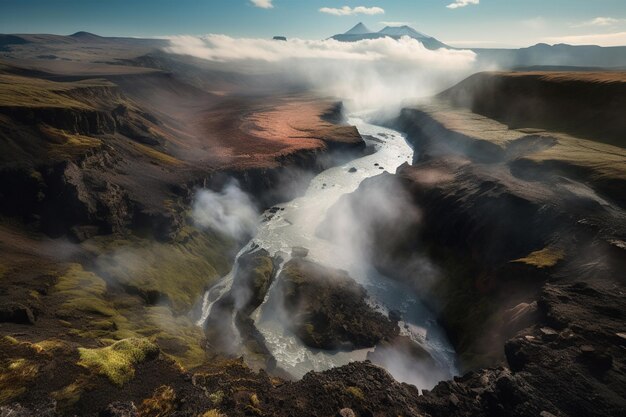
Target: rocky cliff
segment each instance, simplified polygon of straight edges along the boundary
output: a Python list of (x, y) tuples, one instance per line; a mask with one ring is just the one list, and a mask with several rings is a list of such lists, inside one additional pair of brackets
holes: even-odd
[(619, 321), (623, 320), (624, 288), (623, 276), (626, 223), (622, 192), (606, 184), (622, 183), (626, 169), (626, 155), (621, 148), (546, 130), (511, 129), (498, 122), (443, 102), (406, 109), (392, 124), (405, 132), (417, 151), (413, 165), (403, 165), (396, 174), (384, 174), (363, 182), (358, 191), (344, 200), (366, 213), (370, 189), (404, 189), (413, 197), (409, 208), (417, 208), (422, 215), (404, 228), (408, 233), (399, 234), (385, 230), (384, 223), (362, 226), (378, 232), (375, 261), (386, 274), (409, 283), (437, 313), (460, 356), (461, 368), (472, 372), (450, 382), (443, 382), (419, 398), (425, 412), (436, 415), (617, 415), (624, 408), (623, 345)]

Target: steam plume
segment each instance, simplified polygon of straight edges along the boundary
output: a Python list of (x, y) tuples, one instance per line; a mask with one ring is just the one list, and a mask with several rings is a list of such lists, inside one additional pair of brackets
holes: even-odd
[(240, 189), (239, 185), (235, 181), (231, 181), (219, 192), (204, 189), (197, 192), (194, 200), (192, 212), (193, 218), (198, 226), (211, 228), (236, 239), (241, 240), (254, 234), (257, 224), (257, 219), (258, 215), (257, 208), (246, 193)]

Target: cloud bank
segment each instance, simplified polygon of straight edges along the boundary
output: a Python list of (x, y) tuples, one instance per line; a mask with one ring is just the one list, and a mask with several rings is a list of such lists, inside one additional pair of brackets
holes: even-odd
[(384, 8), (377, 7), (373, 7), (357, 6), (353, 8), (348, 6), (343, 6), (345, 7), (337, 8), (323, 7), (319, 9), (320, 12), (337, 16), (344, 16), (360, 14), (369, 15), (385, 14)]
[(446, 7), (450, 9), (455, 9), (465, 7), (469, 5), (478, 5), (480, 0), (455, 0), (455, 2), (448, 5)]
[(269, 9), (274, 7), (272, 3), (273, 0), (250, 0), (253, 6), (266, 9)]
[(618, 32), (614, 33), (593, 34), (581, 35), (577, 35), (545, 38), (545, 41), (551, 43), (562, 43), (574, 45), (596, 45), (608, 47), (611, 46), (626, 46), (626, 32)]
[(286, 42), (250, 38), (238, 39), (223, 35), (209, 35), (202, 37), (181, 36), (170, 38), (171, 45), (165, 50), (171, 53), (187, 55), (218, 62), (233, 62), (233, 68), (244, 63), (252, 63), (255, 68), (280, 74), (286, 82), (300, 83), (307, 87), (346, 101), (350, 110), (362, 110), (400, 105), (403, 100), (431, 95), (470, 74), (474, 69), (475, 54), (471, 51), (442, 49), (432, 51), (426, 48), (417, 40), (407, 37), (396, 40), (389, 38), (372, 39), (355, 42), (340, 42), (332, 39), (324, 40), (311, 40), (291, 39)]

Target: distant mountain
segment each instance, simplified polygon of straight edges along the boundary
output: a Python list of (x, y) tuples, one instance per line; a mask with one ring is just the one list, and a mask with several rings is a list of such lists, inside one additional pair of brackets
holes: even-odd
[(120, 44), (150, 47), (163, 47), (168, 45), (168, 41), (163, 39), (148, 39), (120, 37), (104, 37), (88, 32), (80, 31), (70, 35), (42, 34), (0, 34), (0, 51), (5, 52), (11, 51), (15, 46), (30, 44), (83, 44), (90, 45), (115, 43)]
[(427, 36), (406, 25), (402, 26), (397, 26), (399, 27), (391, 26), (387, 26), (377, 33), (384, 34), (388, 36), (392, 36), (396, 37), (407, 36), (415, 38), (431, 38)]
[(602, 47), (595, 45), (570, 45), (564, 44), (550, 45), (542, 43), (530, 47), (517, 49), (488, 49), (478, 48), (472, 49), (477, 55), (478, 63), (495, 64), (504, 69), (535, 66), (550, 67), (585, 67), (615, 69), (626, 67), (626, 46), (620, 47)]
[(84, 31), (80, 31), (68, 36), (71, 36), (69, 37), (85, 42), (101, 42), (105, 41), (106, 38), (94, 34), (89, 32)]
[(343, 34), (346, 35), (362, 35), (371, 33), (373, 32), (362, 23), (360, 22), (351, 29)]
[(415, 39), (421, 42), (427, 49), (451, 48), (434, 38), (419, 32), (409, 26), (400, 26), (396, 27), (388, 26), (377, 32), (373, 32), (366, 27), (363, 23), (358, 23), (358, 24), (345, 33), (332, 36), (333, 39), (343, 42), (353, 42), (368, 39), (378, 39), (388, 37), (395, 39), (399, 39), (405, 36)]

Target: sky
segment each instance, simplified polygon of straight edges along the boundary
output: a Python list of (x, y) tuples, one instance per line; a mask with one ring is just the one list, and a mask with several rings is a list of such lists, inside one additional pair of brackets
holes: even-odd
[(407, 24), (450, 45), (460, 47), (521, 47), (543, 42), (549, 43), (596, 44), (608, 46), (626, 45), (626, 0), (0, 0), (0, 33), (44, 33), (67, 34), (83, 30), (105, 36), (123, 36), (154, 37), (180, 35), (224, 34), (235, 37), (267, 38), (277, 35), (305, 39), (322, 39), (346, 31), (360, 21), (373, 30), (379, 30), (387, 24)]

